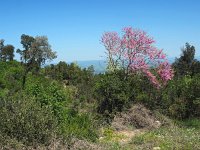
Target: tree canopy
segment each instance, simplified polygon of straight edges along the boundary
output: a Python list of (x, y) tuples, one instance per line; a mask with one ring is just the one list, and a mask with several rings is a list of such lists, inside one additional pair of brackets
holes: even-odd
[(186, 43), (184, 48), (182, 48), (182, 53), (180, 57), (178, 58), (176, 58), (175, 63), (174, 61), (173, 65), (176, 71), (176, 74), (177, 76), (192, 75), (195, 73), (196, 73), (200, 72), (200, 63), (199, 61), (195, 59), (195, 47), (191, 45), (188, 43)]

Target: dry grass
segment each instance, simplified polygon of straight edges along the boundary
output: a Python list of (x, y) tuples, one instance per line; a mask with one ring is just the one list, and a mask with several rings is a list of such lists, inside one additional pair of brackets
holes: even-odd
[(121, 114), (116, 115), (112, 123), (112, 127), (119, 131), (122, 130), (127, 130), (136, 128), (138, 129), (143, 128), (150, 129), (159, 128), (161, 125), (160, 121), (157, 120), (157, 118), (152, 111), (149, 110), (142, 105), (141, 104), (137, 104), (132, 107), (132, 108), (125, 112), (119, 113)]

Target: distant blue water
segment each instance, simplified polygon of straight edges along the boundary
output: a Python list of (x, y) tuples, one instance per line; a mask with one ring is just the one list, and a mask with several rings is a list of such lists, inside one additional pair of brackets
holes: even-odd
[(96, 74), (105, 72), (106, 68), (106, 61), (104, 60), (89, 60), (87, 61), (76, 61), (77, 64), (82, 68), (86, 68), (92, 65), (94, 68)]
[[(95, 72), (95, 73), (99, 74), (97, 73), (104, 73), (106, 69), (106, 60), (87, 60), (85, 61), (78, 61), (74, 62), (76, 63), (82, 68), (86, 68), (92, 65), (93, 65)], [(169, 61), (171, 65), (175, 60), (175, 57), (169, 57), (167, 58)], [(196, 57), (194, 58), (200, 61), (200, 56)], [(72, 62), (67, 62), (70, 63)]]
[[(86, 68), (92, 65), (93, 65), (95, 72), (96, 73), (101, 73), (105, 72), (106, 68), (106, 64), (107, 66), (106, 61), (107, 60), (90, 60), (86, 61), (76, 61), (77, 64), (82, 68)], [(168, 58), (169, 62), (172, 64), (175, 60), (175, 58)]]

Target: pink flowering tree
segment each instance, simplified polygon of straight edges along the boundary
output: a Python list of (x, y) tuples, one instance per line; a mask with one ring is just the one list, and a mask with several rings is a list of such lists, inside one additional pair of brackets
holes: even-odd
[(123, 33), (121, 38), (116, 32), (108, 32), (104, 33), (101, 40), (107, 51), (108, 65), (107, 67), (109, 71), (113, 71), (117, 70), (122, 69), (126, 75), (135, 74), (144, 74), (150, 80), (152, 84), (159, 88), (167, 83), (167, 81), (171, 80), (173, 76), (173, 71), (170, 64), (169, 63), (166, 58), (166, 56), (163, 52), (163, 50), (159, 49), (154, 46), (155, 41), (145, 32), (141, 30), (130, 28), (132, 27), (127, 27), (123, 29)]

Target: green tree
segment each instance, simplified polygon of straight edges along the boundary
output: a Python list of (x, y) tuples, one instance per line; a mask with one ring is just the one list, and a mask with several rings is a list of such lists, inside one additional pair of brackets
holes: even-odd
[(35, 39), (31, 36), (23, 34), (21, 36), (21, 43), (24, 49), (25, 50), (22, 50), (18, 49), (17, 52), (18, 53), (21, 55), (21, 61), (25, 63), (26, 63), (29, 58), (30, 58), (29, 55), (29, 51), (31, 48), (31, 46)]
[(192, 75), (195, 73), (197, 73), (197, 70), (195, 69), (199, 68), (199, 60), (198, 62), (195, 58), (194, 60), (195, 54), (195, 47), (191, 45), (188, 43), (186, 43), (184, 48), (182, 49), (182, 53), (180, 57), (181, 58), (176, 58), (176, 59), (173, 65), (175, 69), (176, 73), (177, 76)]
[(103, 75), (100, 75), (96, 82), (95, 87), (96, 98), (98, 101), (98, 105), (97, 112), (104, 115), (107, 119), (111, 119), (116, 112), (119, 112), (123, 110), (128, 103), (130, 98), (129, 89), (129, 85), (128, 80), (124, 80), (122, 71), (118, 72), (112, 73), (107, 73)]
[(6, 45), (5, 47), (4, 45), (1, 51), (1, 57), (2, 61), (6, 61), (4, 62), (8, 61), (12, 61), (14, 58), (14, 46), (12, 45)]
[(46, 61), (50, 61), (56, 58), (56, 52), (53, 52), (52, 48), (51, 50), (51, 45), (49, 44), (48, 39), (46, 36), (38, 36), (34, 38), (31, 36), (30, 36), (23, 34), (21, 37), (21, 43), (23, 46), (24, 50), (22, 50), (18, 49), (17, 51), (21, 56), (22, 63), (23, 63), (25, 67), (25, 71), (23, 79), (23, 87), (24, 87), (26, 80), (26, 79), (28, 72), (35, 70), (37, 72), (39, 71), (40, 67), (46, 63)]
[(31, 46), (31, 48), (29, 52), (30, 59), (29, 63), (34, 62), (36, 63), (38, 67), (40, 67), (46, 63), (46, 61), (50, 61), (56, 58), (57, 56), (56, 57), (56, 52), (53, 52), (52, 48), (51, 50), (51, 45), (49, 44), (48, 39), (46, 36), (37, 36), (34, 41)]
[(192, 66), (192, 70), (193, 74), (191, 75), (194, 75), (200, 73), (200, 61), (199, 61), (195, 59)]
[(36, 67), (40, 68), (41, 66), (42, 65), (46, 63), (46, 61), (51, 60), (55, 58), (56, 58), (56, 52), (53, 52), (52, 48), (51, 50), (51, 45), (49, 44), (48, 39), (46, 36), (38, 36), (34, 38), (34, 37), (27, 35), (23, 34), (21, 37), (21, 43), (24, 49), (25, 50), (22, 50), (18, 49), (17, 52), (18, 53), (21, 55), (21, 59), (23, 63), (27, 65), (27, 67), (32, 69), (32, 68)]

